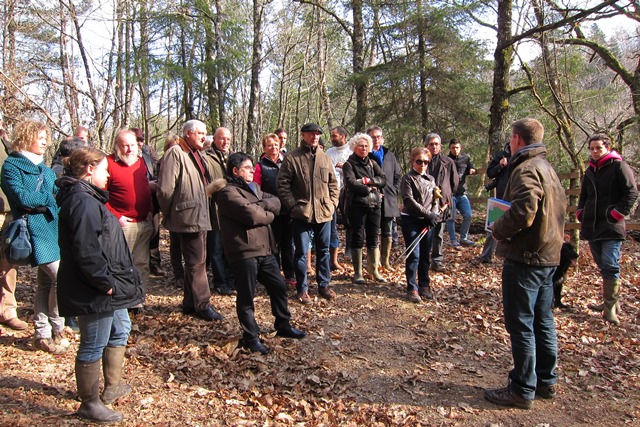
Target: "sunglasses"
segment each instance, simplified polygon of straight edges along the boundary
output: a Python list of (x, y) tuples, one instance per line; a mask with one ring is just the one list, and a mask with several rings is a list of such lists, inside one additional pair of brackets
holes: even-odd
[(422, 166), (422, 165), (426, 165), (430, 162), (428, 160), (416, 159), (414, 162), (419, 165)]

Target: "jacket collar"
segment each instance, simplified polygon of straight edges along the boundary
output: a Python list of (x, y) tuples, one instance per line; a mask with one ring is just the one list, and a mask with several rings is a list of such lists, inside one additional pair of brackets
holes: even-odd
[(621, 161), (622, 159), (621, 155), (613, 150), (601, 158), (597, 161), (595, 161), (589, 156), (589, 166), (596, 170), (614, 161)]

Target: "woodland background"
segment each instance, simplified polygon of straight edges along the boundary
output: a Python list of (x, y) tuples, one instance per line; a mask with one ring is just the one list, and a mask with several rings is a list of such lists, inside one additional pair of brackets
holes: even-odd
[(94, 142), (109, 151), (115, 131), (124, 126), (143, 127), (150, 143), (161, 150), (166, 132), (178, 132), (183, 122), (194, 117), (206, 122), (210, 132), (222, 124), (234, 133), (234, 149), (260, 154), (260, 136), (281, 126), (289, 131), (292, 145), (297, 143), (300, 125), (311, 120), (327, 128), (343, 124), (352, 133), (377, 123), (386, 131), (386, 143), (406, 163), (406, 153), (431, 131), (440, 132), (445, 143), (452, 137), (458, 137), (479, 167), (506, 142), (511, 121), (529, 115), (540, 118), (547, 127), (546, 141), (556, 170), (582, 169), (587, 156), (585, 138), (597, 130), (610, 131), (627, 160), (637, 169), (640, 114), (640, 5), (639, 1), (509, 0), (386, 1), (382, 0), (179, 0), (86, 0), (82, 1), (2, 0), (2, 69), (0, 73), (0, 109), (7, 128), (26, 117), (44, 119), (53, 127), (56, 143), (80, 124), (90, 128)]

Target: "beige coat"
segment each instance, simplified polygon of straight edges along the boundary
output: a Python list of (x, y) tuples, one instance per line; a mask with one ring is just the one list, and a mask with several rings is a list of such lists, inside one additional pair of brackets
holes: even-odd
[[(192, 152), (184, 139), (179, 138), (178, 144), (166, 151), (162, 160), (158, 177), (157, 198), (163, 213), (163, 224), (169, 231), (187, 233), (206, 231), (212, 230), (209, 213), (209, 201), (205, 191), (205, 183), (195, 162), (193, 155), (201, 156), (200, 152)], [(206, 163), (203, 158), (202, 163)]]

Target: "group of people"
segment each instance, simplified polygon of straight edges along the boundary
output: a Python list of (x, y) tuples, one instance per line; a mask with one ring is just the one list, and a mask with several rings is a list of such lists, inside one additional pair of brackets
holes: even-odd
[[(104, 422), (120, 421), (123, 415), (104, 406), (131, 392), (131, 387), (121, 382), (125, 350), (133, 317), (143, 309), (145, 284), (152, 269), (158, 213), (170, 235), (170, 255), (175, 281), (183, 290), (182, 312), (209, 321), (223, 320), (212, 304), (207, 264), (213, 272), (213, 288), (223, 295), (236, 293), (236, 309), (242, 332), (242, 347), (267, 355), (254, 314), (254, 296), (258, 281), (268, 290), (277, 337), (303, 339), (307, 333), (292, 326), (286, 286), (295, 286), (297, 302), (313, 304), (308, 288), (311, 250), (315, 252), (318, 295), (330, 301), (337, 296), (331, 285), (331, 272), (342, 269), (338, 257), (338, 213), (345, 225), (345, 245), (354, 268), (353, 283), (365, 283), (363, 254), (366, 249), (366, 271), (373, 282), (387, 282), (381, 271), (393, 269), (390, 256), (396, 219), (407, 247), (405, 269), (407, 299), (416, 303), (433, 298), (428, 270), (443, 271), (443, 235), (446, 227), (453, 249), (476, 245), (469, 239), (470, 209), (464, 178), (477, 172), (457, 140), (451, 139), (449, 156), (441, 152), (441, 136), (429, 133), (422, 146), (410, 150), (410, 170), (403, 175), (397, 157), (384, 145), (383, 130), (376, 125), (350, 138), (343, 126), (330, 129), (332, 147), (325, 152), (321, 144), (322, 127), (311, 122), (302, 126), (300, 146), (286, 150), (287, 133), (282, 128), (263, 137), (263, 152), (254, 166), (252, 156), (231, 150), (232, 135), (228, 128), (218, 127), (208, 148), (206, 124), (194, 119), (183, 124), (181, 135), (167, 137), (163, 159), (145, 158), (144, 139), (141, 129), (125, 129), (116, 133), (114, 151), (108, 155), (81, 140), (66, 144), (54, 161), (58, 174), (44, 164), (44, 154), (52, 136), (46, 124), (27, 120), (16, 125), (11, 139), (1, 132), (4, 145), (0, 187), (6, 196), (4, 225), (26, 214), (33, 245), (33, 266), (38, 266), (34, 314), (34, 347), (58, 355), (69, 348), (63, 334), (65, 318), (76, 317), (81, 337), (75, 367), (82, 419)], [(491, 160), (488, 175), (494, 179), (499, 196), (512, 204), (505, 214), (493, 224), (478, 262), (489, 262), (494, 252), (505, 257), (502, 288), (505, 323), (511, 337), (514, 363), (507, 387), (484, 392), (487, 400), (501, 405), (530, 408), (535, 397), (555, 398), (557, 340), (551, 307), (553, 297), (551, 279), (560, 257), (566, 209), (565, 191), (546, 157), (543, 126), (537, 120), (528, 118), (513, 123), (509, 144)], [(624, 220), (638, 195), (634, 176), (605, 134), (597, 134), (589, 139), (590, 163), (584, 178), (577, 215), (603, 278), (603, 303), (591, 307), (616, 325), (620, 285), (620, 246), (624, 238)], [(28, 325), (17, 317), (15, 296), (16, 270), (2, 257), (1, 323), (16, 330), (25, 329)], [(458, 210), (463, 216), (459, 240), (452, 223)], [(101, 364), (106, 386), (100, 394)], [(164, 274), (156, 263), (155, 274)]]

